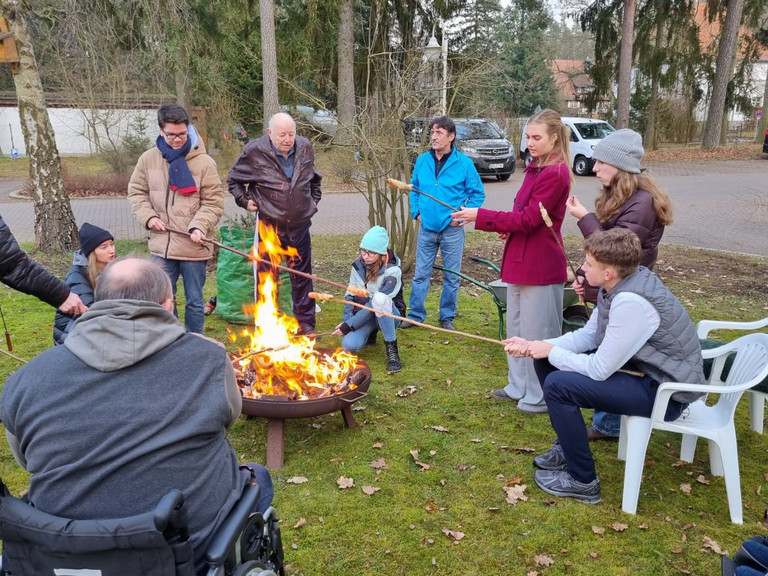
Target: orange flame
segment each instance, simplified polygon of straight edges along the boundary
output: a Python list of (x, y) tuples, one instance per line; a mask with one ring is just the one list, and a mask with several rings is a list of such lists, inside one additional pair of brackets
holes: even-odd
[[(238, 372), (238, 380), (246, 397), (259, 398), (263, 395), (280, 395), (299, 400), (323, 397), (356, 388), (347, 378), (359, 362), (357, 357), (340, 349), (331, 354), (324, 353), (314, 349), (316, 339), (298, 334), (299, 325), (295, 318), (281, 314), (277, 305), (277, 286), (275, 280), (276, 275), (268, 270), (258, 273), (258, 302), (244, 306), (245, 312), (254, 316), (254, 328), (242, 330), (241, 336), (248, 339), (246, 349), (238, 348), (238, 357), (251, 350), (276, 349), (238, 361), (235, 367)], [(299, 255), (294, 247), (283, 248), (274, 227), (259, 222), (259, 233), (258, 258), (278, 265), (286, 258), (294, 258)]]

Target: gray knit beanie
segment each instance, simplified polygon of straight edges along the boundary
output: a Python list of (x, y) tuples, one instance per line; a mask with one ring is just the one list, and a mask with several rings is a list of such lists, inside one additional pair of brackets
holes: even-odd
[(644, 153), (641, 135), (630, 129), (619, 129), (600, 141), (595, 147), (593, 153), (593, 159), (597, 160), (627, 172), (636, 174), (641, 172), (640, 163)]

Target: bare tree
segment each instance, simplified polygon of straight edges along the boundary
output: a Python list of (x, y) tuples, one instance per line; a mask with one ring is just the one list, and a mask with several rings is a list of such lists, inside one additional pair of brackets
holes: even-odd
[(744, 0), (729, 0), (724, 24), (719, 44), (715, 75), (708, 113), (703, 136), (702, 148), (707, 149), (713, 149), (720, 145), (722, 129), (728, 85), (731, 78), (735, 53), (742, 13), (744, 5)]
[(269, 118), (279, 111), (278, 88), (278, 77), (274, 9), (274, 0), (259, 0), (260, 12), (262, 59), (263, 94), (263, 123), (266, 130)]
[(633, 48), (634, 22), (636, 7), (636, 0), (624, 0), (623, 8), (622, 32), (619, 63), (618, 89), (617, 100), (617, 117), (616, 128), (629, 128), (629, 119), (631, 87), (632, 54)]
[(28, 7), (26, 3), (13, 0), (0, 0), (0, 14), (7, 19), (11, 33), (15, 39), (19, 55), (18, 73), (13, 74), (24, 140), (29, 160), (29, 168), (33, 194), (35, 214), (35, 248), (62, 252), (75, 249), (78, 244), (78, 230), (68, 197), (64, 187), (60, 157), (55, 142), (55, 137), (48, 114), (33, 48), (24, 17)]
[(338, 90), (337, 107), (339, 127), (334, 140), (340, 144), (347, 146), (353, 143), (353, 128), (355, 120), (356, 106), (354, 80), (354, 35), (353, 0), (342, 0), (339, 7), (340, 20), (338, 38)]

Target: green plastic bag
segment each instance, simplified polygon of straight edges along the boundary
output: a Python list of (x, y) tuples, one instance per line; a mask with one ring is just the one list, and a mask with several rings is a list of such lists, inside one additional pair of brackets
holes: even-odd
[[(217, 298), (216, 313), (225, 320), (235, 323), (244, 324), (253, 323), (253, 315), (244, 313), (243, 306), (254, 302), (254, 281), (253, 264), (241, 255), (222, 248), (219, 252), (217, 267)], [(224, 226), (220, 228), (222, 244), (246, 253), (250, 253), (254, 240), (254, 231), (248, 229), (228, 227)], [(283, 315), (292, 315), (292, 303), (290, 277), (290, 273), (280, 269), (278, 281), (278, 308)]]

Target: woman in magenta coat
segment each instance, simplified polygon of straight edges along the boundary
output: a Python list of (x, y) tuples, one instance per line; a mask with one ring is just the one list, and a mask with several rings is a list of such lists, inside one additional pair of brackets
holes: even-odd
[[(517, 336), (539, 340), (561, 335), (563, 290), (567, 277), (565, 257), (552, 232), (562, 241), (561, 228), (571, 187), (572, 177), (569, 164), (569, 130), (555, 111), (547, 109), (536, 114), (527, 122), (526, 133), (527, 145), (534, 160), (526, 169), (523, 183), (515, 198), (512, 211), (494, 211), (481, 208), (465, 208), (451, 215), (460, 224), (475, 221), (475, 229), (496, 232), (506, 240), (501, 270), (501, 279), (507, 283), (507, 337)], [(532, 358), (515, 358), (508, 356), (508, 375), (506, 387), (493, 391), (493, 397), (502, 400), (518, 400), (518, 410), (527, 413), (539, 413), (547, 411), (539, 381), (534, 370)], [(540, 204), (545, 208), (552, 222), (550, 231), (542, 218)]]

